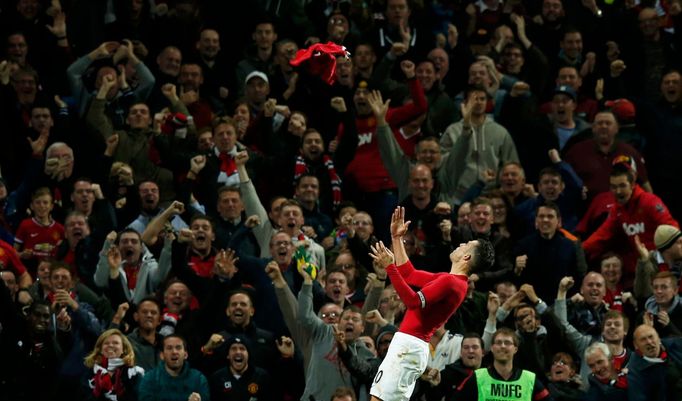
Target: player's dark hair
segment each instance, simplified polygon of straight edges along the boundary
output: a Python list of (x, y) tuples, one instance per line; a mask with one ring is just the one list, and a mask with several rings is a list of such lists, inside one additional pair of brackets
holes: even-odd
[(493, 246), (491, 242), (483, 239), (479, 239), (478, 244), (475, 248), (472, 260), (470, 263), (470, 272), (489, 270), (493, 265), (495, 260), (495, 252)]

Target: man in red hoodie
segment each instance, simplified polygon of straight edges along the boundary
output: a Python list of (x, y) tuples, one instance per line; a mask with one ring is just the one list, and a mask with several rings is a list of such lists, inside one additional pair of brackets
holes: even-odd
[[(624, 283), (626, 288), (632, 285), (638, 255), (634, 236), (638, 236), (642, 243), (649, 249), (654, 249), (654, 234), (657, 227), (662, 224), (668, 224), (679, 228), (679, 226), (659, 197), (643, 190), (635, 181), (635, 175), (628, 164), (614, 164), (609, 178), (611, 191), (614, 195), (616, 202), (603, 224), (584, 242), (583, 246), (589, 258), (594, 258), (598, 257), (608, 250), (619, 250), (623, 257), (624, 267)], [(628, 244), (621, 248), (617, 247), (624, 244)]]
[[(348, 158), (347, 166), (344, 171), (346, 183), (355, 189), (359, 196), (355, 199), (356, 203), (365, 205), (365, 209), (375, 219), (375, 227), (379, 228), (380, 239), (387, 239), (388, 235), (385, 229), (389, 224), (392, 209), (399, 203), (396, 185), (391, 178), (380, 157), (377, 135), (377, 121), (374, 116), (368, 100), (370, 89), (365, 81), (361, 81), (357, 86), (353, 99), (355, 107), (355, 130), (357, 134), (350, 137), (346, 133), (344, 128), (340, 127), (339, 132), (343, 132), (337, 152), (336, 158)], [(412, 102), (389, 109), (386, 115), (386, 120), (395, 133), (404, 125), (425, 113), (427, 108), (427, 103), (424, 93), (419, 82), (416, 78), (414, 63), (406, 60), (401, 63), (401, 68), (406, 77)], [(394, 99), (395, 103), (399, 103), (399, 99)], [(342, 162), (339, 167), (347, 164)]]

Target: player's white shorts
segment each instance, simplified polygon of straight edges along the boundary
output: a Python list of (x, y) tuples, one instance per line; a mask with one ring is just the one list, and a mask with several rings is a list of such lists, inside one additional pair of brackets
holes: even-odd
[(396, 332), (391, 342), (385, 358), (381, 364), (372, 384), (370, 394), (384, 401), (408, 401), (414, 389), (416, 381), (426, 369), (429, 357), (429, 344), (418, 338), (401, 332)]

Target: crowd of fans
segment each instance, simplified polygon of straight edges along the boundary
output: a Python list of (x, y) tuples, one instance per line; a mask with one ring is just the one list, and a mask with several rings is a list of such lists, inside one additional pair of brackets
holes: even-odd
[[(396, 205), (403, 206), (411, 227), (403, 241), (414, 267), (433, 272), (450, 272), (449, 253), (463, 242), (488, 239), (496, 250), (494, 267), (471, 275), (465, 303), (430, 341), (431, 359), (414, 392), (412, 400), (471, 399), (484, 379), (473, 370), (505, 360), (537, 377), (535, 400), (679, 400), (682, 389), (682, 303), (680, 297), (682, 266), (682, 181), (675, 155), (682, 147), (682, 4), (681, 0), (321, 0), (293, 1), (147, 0), (0, 0), (0, 117), (4, 144), (0, 149), (0, 400), (364, 400), (405, 310), (383, 268), (372, 263), (368, 250), (379, 240), (390, 241), (389, 222)], [(318, 42), (345, 46), (332, 69), (323, 50), (310, 52), (302, 63), (296, 53)]]

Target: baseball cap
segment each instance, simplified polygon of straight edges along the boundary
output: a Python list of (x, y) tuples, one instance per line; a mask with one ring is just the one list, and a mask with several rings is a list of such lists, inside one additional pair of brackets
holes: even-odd
[(631, 156), (621, 154), (614, 157), (612, 161), (612, 167), (617, 166), (621, 166), (631, 171), (636, 174), (637, 172), (637, 166), (635, 161)]
[(245, 84), (249, 84), (248, 83), (252, 78), (257, 77), (261, 78), (262, 79), (267, 83), (269, 84), (269, 80), (266, 74), (260, 71), (253, 71), (247, 75), (245, 80)]
[(636, 110), (634, 104), (626, 99), (622, 98), (620, 99), (612, 100), (605, 102), (605, 106), (609, 108), (617, 118), (619, 122), (626, 122), (630, 121), (634, 119), (636, 115)]
[(577, 99), (577, 95), (575, 91), (571, 86), (565, 85), (560, 85), (555, 88), (554, 93), (555, 94), (564, 94), (570, 96), (575, 102)]

